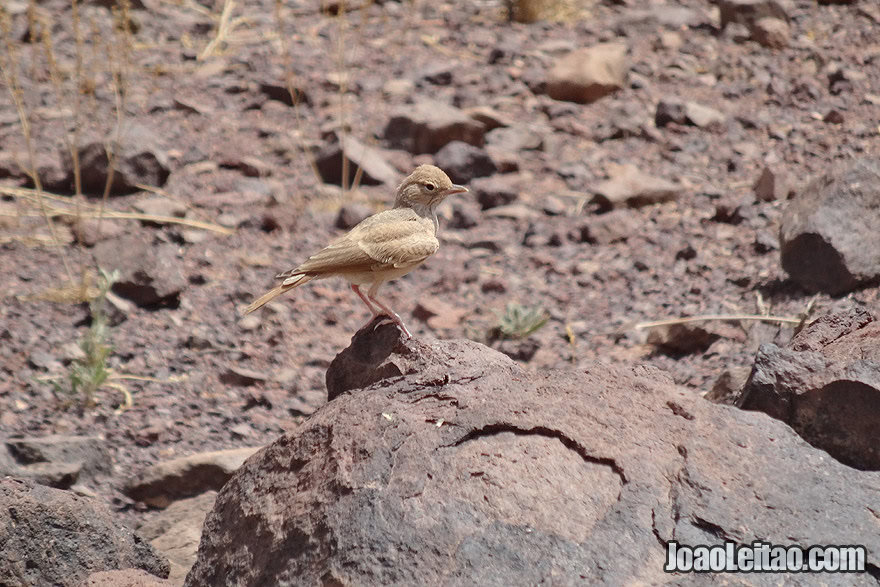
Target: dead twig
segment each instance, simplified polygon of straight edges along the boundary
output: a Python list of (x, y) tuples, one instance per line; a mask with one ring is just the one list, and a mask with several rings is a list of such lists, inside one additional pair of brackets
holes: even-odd
[(698, 316), (677, 318), (646, 322), (642, 322), (634, 324), (632, 329), (645, 329), (680, 324), (708, 321), (754, 321), (785, 324), (792, 324), (797, 325), (802, 323), (804, 318), (747, 314), (746, 314), (712, 314)]

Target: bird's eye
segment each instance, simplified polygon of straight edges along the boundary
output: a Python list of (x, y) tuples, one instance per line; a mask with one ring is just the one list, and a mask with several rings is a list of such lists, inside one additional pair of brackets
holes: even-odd
[(434, 191), (435, 187), (434, 184), (430, 183), (427, 183), (423, 186), (429, 191)]

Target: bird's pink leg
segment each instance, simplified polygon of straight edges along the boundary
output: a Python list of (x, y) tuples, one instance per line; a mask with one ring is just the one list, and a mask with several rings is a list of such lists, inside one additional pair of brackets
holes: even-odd
[(408, 338), (412, 338), (411, 334), (398, 314), (391, 309), (376, 298), (376, 293), (381, 282), (372, 285), (366, 296), (397, 324)]
[(380, 314), (380, 313), (370, 302), (367, 296), (364, 295), (364, 294), (356, 284), (351, 284), (351, 288), (360, 298), (364, 302), (371, 312), (374, 317)]

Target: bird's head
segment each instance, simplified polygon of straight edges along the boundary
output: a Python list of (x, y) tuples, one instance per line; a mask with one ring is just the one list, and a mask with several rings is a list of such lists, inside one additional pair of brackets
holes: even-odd
[(433, 213), (437, 206), (447, 197), (454, 194), (468, 192), (467, 188), (460, 185), (453, 184), (449, 177), (440, 169), (432, 165), (421, 165), (398, 186), (395, 204), (395, 208), (410, 207), (421, 213), (423, 211)]

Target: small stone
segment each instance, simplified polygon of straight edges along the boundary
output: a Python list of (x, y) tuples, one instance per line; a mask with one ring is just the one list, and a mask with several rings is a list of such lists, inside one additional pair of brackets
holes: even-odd
[(510, 176), (494, 176), (494, 177), (475, 179), (471, 184), (470, 189), (474, 194), (477, 201), (483, 210), (511, 204), (518, 198), (519, 192)]
[[(114, 154), (114, 172), (110, 191), (110, 195), (121, 195), (133, 193), (142, 189), (140, 185), (160, 187), (164, 185), (170, 173), (167, 153), (158, 134), (146, 126), (136, 123), (127, 127), (120, 138)], [(99, 196), (103, 194), (108, 176), (109, 162), (107, 154), (107, 142), (103, 140), (92, 140), (79, 148), (78, 159), (83, 192), (88, 195)], [(74, 176), (72, 156), (64, 149), (62, 155), (63, 165), (72, 186)], [(117, 137), (113, 136), (110, 140), (114, 142)]]
[(220, 375), (220, 381), (225, 384), (239, 386), (249, 386), (266, 381), (270, 378), (263, 372), (233, 366), (229, 366), (225, 372)]
[(843, 114), (838, 110), (831, 109), (823, 118), (823, 121), (827, 123), (834, 124), (843, 124), (845, 120)]
[(723, 123), (726, 118), (723, 113), (710, 107), (693, 102), (686, 102), (675, 99), (664, 99), (659, 102), (655, 114), (655, 123), (657, 127), (663, 127), (671, 122), (682, 125), (691, 125), (703, 128)]
[(628, 68), (626, 60), (627, 46), (617, 43), (606, 43), (576, 50), (559, 59), (549, 72), (546, 82), (546, 92), (553, 99), (586, 104), (597, 100), (624, 87)]
[(497, 128), (512, 126), (513, 121), (489, 106), (477, 106), (475, 107), (464, 109), (465, 114), (482, 124), (488, 132)]
[(259, 315), (254, 314), (250, 314), (245, 316), (238, 321), (238, 326), (241, 330), (246, 331), (252, 331), (258, 329), (262, 321)]
[(773, 170), (770, 166), (765, 166), (753, 187), (757, 200), (762, 201), (785, 200), (792, 191), (789, 184), (788, 179), (785, 175)]
[(151, 196), (153, 197), (144, 198), (133, 204), (133, 208), (139, 212), (153, 216), (176, 217), (181, 218), (185, 216), (187, 211), (186, 205), (181, 202), (161, 196)]
[(510, 152), (534, 150), (543, 150), (544, 146), (544, 138), (541, 133), (526, 126), (522, 125), (514, 125), (509, 127), (497, 128), (487, 133), (486, 138), (486, 144), (493, 147), (502, 148)]
[(164, 508), (177, 499), (195, 496), (210, 490), (218, 491), (245, 460), (260, 448), (258, 447), (246, 447), (242, 448), (200, 453), (161, 462), (144, 470), (129, 481), (124, 490), (129, 497), (155, 507)]
[(383, 133), (385, 139), (392, 148), (400, 148), (415, 154), (435, 153), (451, 141), (462, 141), (478, 147), (482, 146), (484, 141), (485, 127), (459, 109), (442, 102), (424, 99), (413, 104), (399, 108), (390, 118)]
[(347, 185), (352, 185), (360, 169), (360, 182), (364, 185), (395, 185), (399, 180), (399, 175), (386, 159), (385, 155), (381, 150), (362, 143), (350, 135), (342, 137), (335, 136), (334, 140), (317, 155), (315, 162), (323, 182), (342, 186), (343, 160), (343, 153), (348, 162), (348, 172)]
[(413, 316), (417, 319), (426, 322), (428, 326), (434, 330), (450, 330), (458, 327), (463, 316), (467, 314), (467, 310), (461, 307), (435, 296), (420, 296), (419, 300), (413, 311)]
[(636, 165), (630, 164), (609, 166), (610, 179), (601, 182), (592, 188), (598, 200), (604, 203), (607, 208), (622, 205), (633, 207), (639, 207), (676, 199), (682, 188), (678, 185), (662, 178), (649, 175), (641, 171)]
[(751, 29), (751, 35), (754, 40), (763, 46), (775, 49), (779, 49), (787, 47), (790, 42), (790, 29), (787, 22), (778, 18), (770, 17), (764, 17), (756, 21)]
[(453, 141), (447, 144), (434, 155), (434, 161), (437, 166), (444, 170), (455, 183), (466, 184), (475, 178), (489, 176), (497, 172), (497, 167), (485, 150), (461, 141)]

